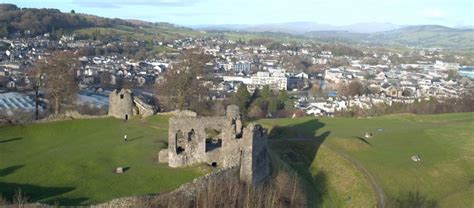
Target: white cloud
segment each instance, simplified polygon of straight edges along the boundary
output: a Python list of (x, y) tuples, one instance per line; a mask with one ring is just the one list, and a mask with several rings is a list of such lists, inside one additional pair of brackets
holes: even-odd
[(446, 15), (444, 11), (438, 8), (428, 8), (424, 10), (423, 9), (423, 14), (425, 17), (432, 18), (442, 18), (446, 16), (444, 15)]

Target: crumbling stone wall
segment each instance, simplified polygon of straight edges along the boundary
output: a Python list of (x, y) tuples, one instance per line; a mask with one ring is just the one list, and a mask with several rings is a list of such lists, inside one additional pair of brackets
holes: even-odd
[(142, 117), (146, 117), (151, 116), (155, 114), (155, 110), (153, 106), (149, 105), (137, 97), (133, 97), (133, 99), (134, 103), (137, 108), (138, 114), (144, 116)]
[(200, 163), (204, 163), (221, 168), (240, 167), (240, 178), (244, 181), (254, 184), (260, 183), (270, 174), (267, 147), (268, 134), (266, 129), (263, 128), (258, 124), (251, 123), (244, 127), (238, 106), (232, 105), (227, 107), (226, 116), (206, 117), (190, 117), (182, 116), (170, 118), (169, 122), (168, 149), (162, 150), (159, 154), (159, 161), (168, 163), (170, 167), (180, 167), (192, 165)]

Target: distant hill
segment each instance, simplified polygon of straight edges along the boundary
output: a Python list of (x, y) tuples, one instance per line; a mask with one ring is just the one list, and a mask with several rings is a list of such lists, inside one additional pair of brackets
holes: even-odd
[(435, 47), (459, 49), (470, 50), (474, 49), (474, 29), (458, 29), (435, 25), (423, 25), (421, 26), (411, 26), (402, 28), (395, 30), (369, 35), (367, 40), (370, 41), (382, 43), (394, 43), (412, 46)]
[(460, 50), (465, 51), (474, 50), (474, 28), (466, 26), (454, 28), (436, 25), (402, 26), (386, 23), (363, 23), (344, 26), (336, 26), (311, 22), (292, 22), (290, 23), (271, 24), (249, 25), (206, 25), (196, 26), (192, 28), (210, 31), (228, 31), (258, 33), (264, 32), (285, 33), (296, 35), (300, 35), (325, 41), (342, 41), (354, 43), (357, 42), (362, 42), (370, 44), (385, 45), (398, 45), (420, 47), (435, 47)]
[(260, 24), (256, 25), (206, 25), (194, 26), (193, 28), (197, 29), (210, 30), (218, 30), (248, 32), (277, 32), (295, 34), (302, 34), (307, 33), (313, 31), (347, 31), (353, 33), (370, 33), (386, 31), (396, 29), (401, 27), (399, 26), (388, 23), (361, 23), (343, 26), (336, 26), (328, 24), (321, 24), (313, 22), (289, 22), (287, 23)]
[(345, 31), (314, 31), (306, 33), (305, 35), (312, 38), (332, 39), (363, 42), (386, 45), (394, 44), (408, 46), (428, 47), (454, 49), (467, 51), (468, 50), (474, 50), (474, 29), (462, 29), (452, 28), (436, 25), (422, 25), (418, 26), (410, 26), (388, 31), (373, 33), (356, 33)]
[(119, 36), (141, 40), (164, 40), (188, 37), (195, 37), (205, 35), (220, 35), (237, 40), (241, 38), (246, 39), (271, 38), (278, 40), (301, 40), (316, 39), (320, 41), (336, 41), (354, 43), (364, 42), (368, 44), (413, 46), (426, 47), (436, 47), (467, 51), (474, 51), (474, 29), (470, 26), (452, 28), (436, 25), (425, 25), (404, 27), (387, 23), (364, 23), (342, 26), (336, 26), (311, 22), (296, 22), (272, 24), (248, 25), (209, 25), (193, 26), (193, 29), (168, 23), (153, 23), (140, 20), (132, 20), (112, 19), (86, 14), (64, 13), (56, 9), (44, 9), (20, 8), (12, 4), (0, 4), (0, 37), (16, 34), (40, 35), (46, 33), (50, 33), (55, 37), (59, 37), (65, 32), (76, 32), (85, 37), (98, 37)]
[(45, 33), (51, 33), (53, 37), (57, 38), (66, 33), (76, 33), (83, 37), (95, 38), (100, 37), (115, 36), (128, 37), (138, 40), (145, 40), (160, 39), (162, 40), (180, 38), (188, 36), (195, 36), (199, 33), (191, 29), (167, 23), (154, 23), (138, 20), (124, 20), (116, 18), (112, 19), (87, 14), (69, 13), (64, 13), (56, 9), (19, 8), (13, 4), (0, 4), (0, 37), (10, 36), (14, 34), (28, 35), (32, 36), (41, 35)]

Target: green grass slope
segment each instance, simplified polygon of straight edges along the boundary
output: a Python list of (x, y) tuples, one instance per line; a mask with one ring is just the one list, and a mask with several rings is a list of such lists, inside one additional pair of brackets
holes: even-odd
[(376, 207), (377, 201), (376, 196), (371, 188), (369, 183), (359, 171), (347, 160), (326, 146), (325, 145), (319, 146), (319, 142), (309, 141), (299, 141), (295, 142), (291, 141), (271, 141), (270, 146), (274, 154), (296, 171), (306, 184), (309, 203), (311, 207)]
[(191, 37), (196, 37), (202, 34), (187, 28), (179, 27), (168, 24), (160, 24), (151, 24), (150, 26), (142, 27), (132, 27), (128, 26), (118, 25), (111, 27), (89, 27), (75, 30), (71, 31), (80, 35), (87, 35), (92, 36), (97, 33), (102, 36), (119, 36), (125, 38), (129, 38), (133, 40), (172, 40), (180, 38)]
[[(325, 118), (271, 119), (258, 121), (270, 129), (270, 152), (296, 170), (308, 184), (311, 203), (316, 207), (376, 207), (377, 194), (371, 188), (372, 183), (351, 160), (356, 161), (364, 166), (384, 189), (389, 205), (406, 206), (414, 202), (435, 203), (443, 207), (468, 207), (473, 204), (474, 184), (474, 113), (424, 116), (396, 115), (366, 119), (344, 118)], [(62, 205), (83, 205), (99, 203), (120, 197), (167, 192), (209, 171), (206, 167), (173, 169), (155, 162), (158, 151), (166, 146), (168, 118), (163, 116), (154, 116), (145, 121), (135, 120), (127, 122), (111, 118), (66, 121), (13, 127), (0, 127), (0, 192), (3, 197), (11, 198), (18, 187), (35, 202), (58, 203)], [(124, 174), (112, 173), (117, 166), (130, 167)], [(414, 162), (409, 158), (417, 153), (422, 157), (422, 162)], [(373, 132), (374, 138), (363, 138), (365, 132)], [(123, 134), (127, 134), (130, 140), (127, 144), (123, 140)], [(351, 157), (346, 159), (340, 152)]]
[[(310, 118), (262, 120), (266, 127), (272, 128), (271, 135), (275, 140), (317, 137), (317, 141), (323, 144), (320, 146), (307, 144), (300, 148), (306, 147), (312, 149), (309, 154), (305, 153), (307, 159), (316, 163), (326, 156), (318, 148), (329, 146), (344, 152), (359, 162), (373, 175), (383, 188), (388, 198), (387, 203), (394, 206), (407, 206), (414, 203), (437, 204), (443, 207), (472, 207), (474, 191), (474, 113), (426, 116), (404, 115), (387, 116), (367, 119), (343, 118)], [(302, 172), (313, 175), (319, 175), (319, 171), (311, 166), (304, 166)], [(422, 157), (422, 162), (413, 162), (410, 157), (418, 154)], [(372, 132), (375, 136), (369, 139), (364, 138), (365, 132)], [(341, 163), (334, 162), (332, 166), (340, 166)], [(285, 149), (292, 146), (287, 145), (280, 148)], [(325, 172), (326, 176), (335, 172)], [(290, 143), (298, 143), (302, 141), (294, 141)], [(376, 130), (383, 127), (383, 131)]]
[[(138, 120), (134, 120), (127, 122), (111, 118), (101, 119), (75, 120), (15, 127), (0, 127), (0, 193), (4, 198), (11, 199), (16, 189), (20, 188), (33, 202), (56, 203), (63, 205), (82, 205), (98, 203), (121, 197), (165, 192), (173, 190), (183, 183), (189, 182), (208, 171), (204, 168), (200, 167), (173, 169), (164, 164), (156, 164), (157, 152), (166, 146), (167, 138), (167, 117), (156, 116), (145, 123)], [(119, 166), (130, 168), (125, 173), (121, 174), (114, 173), (115, 168)], [(123, 134), (128, 134), (129, 142), (123, 142)]]

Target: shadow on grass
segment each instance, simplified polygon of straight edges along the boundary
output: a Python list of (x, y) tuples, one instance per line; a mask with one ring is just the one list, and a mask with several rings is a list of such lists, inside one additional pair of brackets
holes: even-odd
[(0, 177), (3, 177), (9, 175), (13, 173), (19, 169), (25, 166), (23, 165), (15, 165), (17, 166), (13, 166), (2, 169), (0, 169)]
[(372, 144), (366, 140), (366, 139), (362, 137), (356, 136), (355, 138), (371, 146), (372, 146)]
[(136, 137), (132, 139), (127, 140), (130, 142), (144, 138), (144, 136), (138, 136), (140, 137)]
[(285, 126), (274, 126), (270, 132), (269, 134), (269, 138), (272, 139), (291, 139), (296, 138), (305, 139), (314, 138), (317, 130), (324, 127), (326, 125), (323, 123), (319, 122), (319, 120), (315, 119), (314, 120), (310, 120), (303, 123), (296, 124)]
[(312, 163), (317, 155), (321, 145), (322, 145), (331, 132), (329, 131), (317, 135), (317, 131), (324, 127), (325, 124), (316, 119), (301, 123), (285, 126), (276, 126), (270, 131), (269, 136), (270, 148), (286, 163), (297, 172), (306, 185), (306, 189), (308, 202), (311, 207), (321, 207), (323, 204), (323, 197), (327, 191), (327, 177), (325, 173), (320, 171), (314, 175), (310, 171)]
[[(17, 191), (17, 190), (21, 190), (23, 194), (28, 200), (30, 202), (39, 202), (52, 204), (57, 200), (53, 197), (68, 193), (76, 188), (70, 187), (46, 187), (34, 185), (25, 184), (11, 183), (0, 182), (0, 192), (4, 198), (5, 198), (12, 203)], [(63, 205), (78, 205), (76, 204), (65, 204)]]
[(24, 138), (22, 137), (18, 137), (14, 138), (5, 140), (1, 140), (0, 143), (0, 144), (5, 143), (7, 143), (20, 140)]
[(158, 139), (153, 142), (155, 143), (162, 144), (163, 146), (163, 148), (168, 148), (168, 144), (169, 146), (168, 141), (166, 141), (158, 140)]
[(81, 203), (88, 200), (88, 198), (75, 198), (59, 197), (61, 198), (56, 198), (53, 200), (46, 202), (49, 204), (55, 205), (68, 206), (76, 206), (81, 205)]
[(388, 207), (407, 207), (434, 208), (438, 208), (439, 206), (438, 202), (434, 199), (430, 199), (426, 196), (422, 195), (419, 191), (409, 191), (402, 195), (398, 198), (394, 200), (389, 201)]

